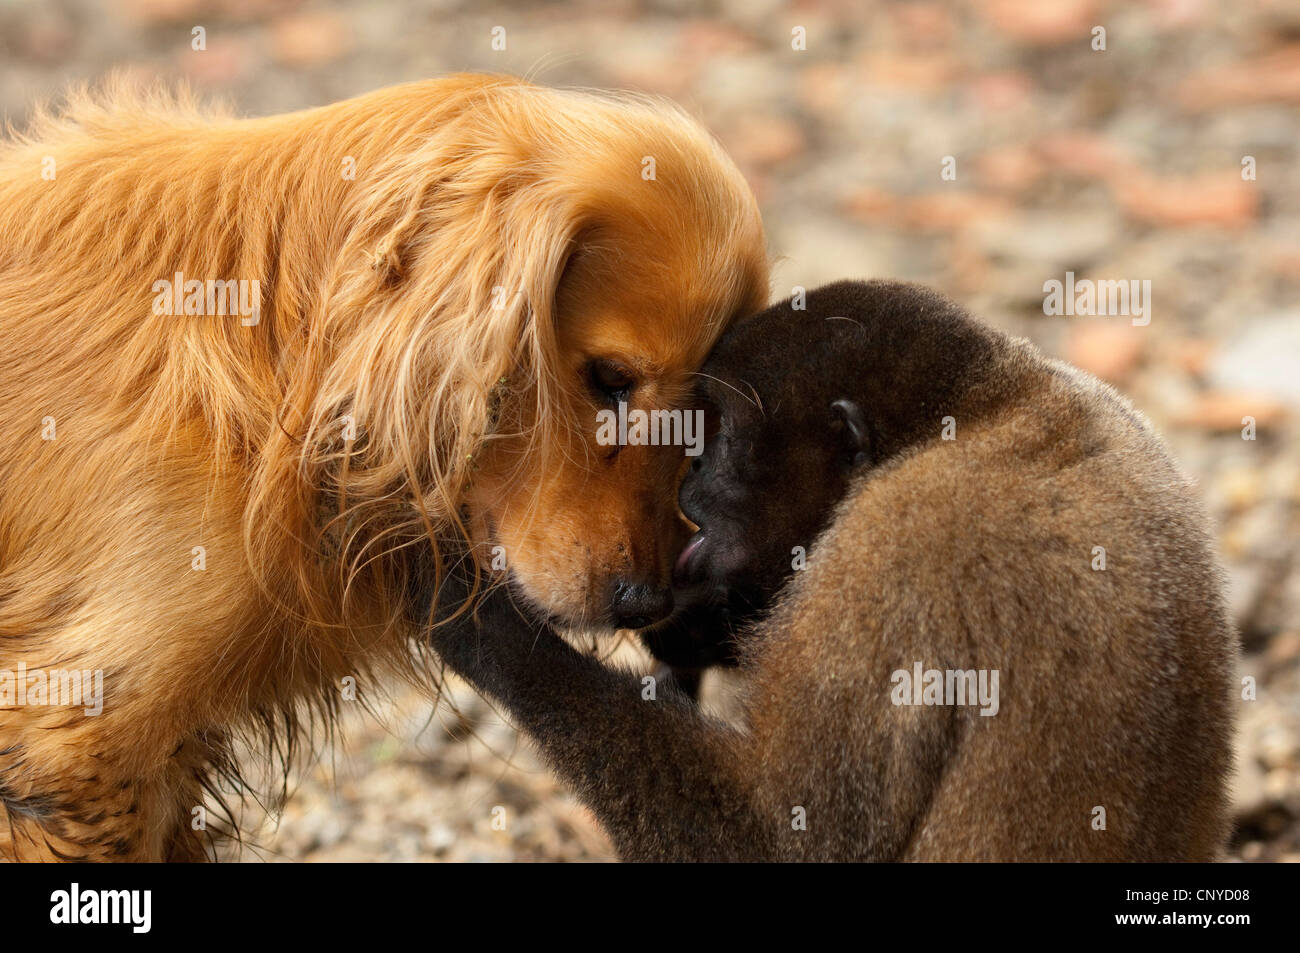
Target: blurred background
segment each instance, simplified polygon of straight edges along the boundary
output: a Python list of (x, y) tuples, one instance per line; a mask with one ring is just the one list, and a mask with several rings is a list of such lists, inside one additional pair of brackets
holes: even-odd
[[(1201, 488), (1215, 521), (1244, 649), (1242, 674), (1256, 679), (1257, 698), (1242, 702), (1232, 858), (1246, 860), (1300, 860), (1300, 207), (1300, 5), (1293, 0), (965, 0), (961, 2), (581, 0), (532, 4), (466, 0), (376, 0), (353, 4), (312, 0), (0, 0), (0, 112), (20, 129), (34, 103), (113, 71), (186, 83), (250, 116), (320, 105), (390, 84), (467, 69), (505, 71), (551, 84), (633, 88), (676, 98), (713, 130), (749, 178), (761, 202), (776, 266), (773, 296), (843, 277), (901, 277), (936, 286), (987, 319), (1116, 384), (1152, 419)], [(588, 814), (552, 780), (524, 741), (461, 685), (436, 713), (417, 692), (394, 685), (390, 695), (346, 716), (339, 737), (295, 783), (277, 821), (250, 803), (245, 821), (256, 833), (237, 854), (248, 860), (512, 860), (610, 859), (612, 851)], [(1069, 271), (1081, 278), (1151, 281), (1151, 322), (1045, 315), (1043, 283)], [(726, 710), (729, 686), (720, 678), (708, 685), (710, 702)], [(1256, 419), (1256, 440), (1242, 439), (1245, 416)], [(204, 28), (206, 50), (192, 49), (193, 28)], [(495, 27), (504, 27), (505, 49), (492, 48)]]

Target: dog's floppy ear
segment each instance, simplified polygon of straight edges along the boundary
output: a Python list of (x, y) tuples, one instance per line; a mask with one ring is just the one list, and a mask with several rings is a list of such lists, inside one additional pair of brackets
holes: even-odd
[(557, 415), (540, 409), (561, 406), (555, 300), (564, 269), (585, 227), (578, 196), (567, 194), (529, 160), (529, 147), (515, 139), (530, 124), (489, 110), (463, 109), (410, 149), (396, 149), (357, 183), (357, 194), (340, 227), (346, 230), (312, 335), (311, 359), (304, 369), (315, 378), (296, 392), (307, 403), (307, 463), (326, 462), (338, 453), (338, 409), (344, 406), (364, 439), (343, 450), (349, 459), (304, 475), (310, 483), (337, 471), (354, 489), (339, 488), (339, 498), (390, 499), (395, 484), (415, 489), (420, 520), (432, 531), (460, 522), (459, 505), (495, 420), (518, 421), (509, 411), (536, 403), (536, 426), (527, 427), (530, 458), (542, 458), (561, 443), (553, 429), (562, 425)]
[[(546, 373), (554, 355), (554, 306), (559, 284), (570, 257), (580, 244), (584, 223), (573, 203), (534, 179), (527, 162), (494, 145), (482, 142), (471, 148), (459, 147), (455, 158), (427, 154), (418, 163), (404, 162), (390, 174), (398, 189), (375, 218), (385, 223), (381, 230), (369, 230), (360, 253), (370, 270), (379, 295), (390, 298), (412, 296), (425, 306), (424, 322), (435, 334), (441, 329), (472, 337), (473, 363), (493, 381), (515, 369), (503, 365), (522, 360), (533, 373)], [(493, 129), (493, 137), (507, 134)]]

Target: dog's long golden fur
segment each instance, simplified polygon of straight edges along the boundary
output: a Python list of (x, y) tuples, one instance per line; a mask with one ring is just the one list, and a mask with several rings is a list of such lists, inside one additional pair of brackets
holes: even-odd
[[(545, 89), (508, 78), (464, 76), (394, 88), (307, 112), (246, 121), (214, 116), (180, 99), (122, 91), (80, 97), (0, 148), (0, 671), (103, 670), (104, 712), (0, 700), (0, 858), (199, 859), (210, 847), (189, 821), (216, 772), (230, 769), (231, 735), (250, 728), (288, 744), (302, 712), (331, 717), (339, 679), (409, 662), (411, 555), (448, 531), (503, 546), (520, 592), (559, 619), (607, 624), (608, 587), (625, 578), (664, 581), (683, 531), (672, 499), (680, 449), (595, 447), (588, 362), (614, 360), (635, 381), (635, 399), (666, 408), (684, 401), (693, 372), (731, 318), (763, 304), (767, 279), (761, 227), (750, 191), (707, 134), (671, 107), (624, 97)], [(257, 280), (261, 299), (256, 325), (232, 316), (154, 314), (156, 280)]]

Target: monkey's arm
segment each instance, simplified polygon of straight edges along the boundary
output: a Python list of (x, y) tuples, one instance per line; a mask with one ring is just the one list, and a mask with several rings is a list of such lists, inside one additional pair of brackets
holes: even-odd
[(678, 861), (774, 859), (773, 832), (782, 819), (762, 816), (753, 799), (753, 782), (740, 782), (748, 744), (745, 735), (703, 714), (696, 705), (673, 689), (661, 687), (655, 699), (645, 699), (640, 677), (613, 670), (573, 649), (549, 627), (522, 618), (503, 589), (480, 604), (475, 625), (467, 619), (434, 626), (430, 642), (450, 668), (507, 709), (517, 724), (535, 739), (557, 772), (595, 812), (625, 859)]

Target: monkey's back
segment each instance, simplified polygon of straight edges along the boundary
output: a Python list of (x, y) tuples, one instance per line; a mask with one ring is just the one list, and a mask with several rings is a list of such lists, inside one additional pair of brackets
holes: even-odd
[[(1209, 860), (1217, 854), (1227, 833), (1225, 779), (1230, 768), (1231, 690), (1236, 644), (1223, 599), (1223, 584), (1201, 507), (1160, 441), (1124, 399), (1090, 376), (1042, 357), (1026, 343), (1007, 340), (984, 392), (952, 409), (956, 439), (943, 440), (937, 414), (932, 438), (860, 478), (757, 640), (750, 714), (757, 755), (802, 744), (808, 756), (763, 795), (788, 817), (791, 801), (807, 808), (808, 830), (790, 842), (792, 856), (933, 860)], [(981, 715), (979, 706), (897, 704), (901, 671), (911, 676), (919, 662), (922, 670), (999, 672), (997, 714)]]

